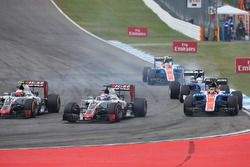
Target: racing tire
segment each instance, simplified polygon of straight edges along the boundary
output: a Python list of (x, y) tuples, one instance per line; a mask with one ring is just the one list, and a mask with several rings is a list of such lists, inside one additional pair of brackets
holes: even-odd
[(147, 82), (148, 78), (148, 72), (150, 69), (150, 67), (144, 67), (143, 70), (143, 79), (142, 77), (143, 82)]
[(58, 113), (60, 110), (61, 103), (60, 96), (56, 94), (50, 94), (49, 96), (48, 94), (47, 104), (47, 108), (49, 113)]
[(23, 116), (26, 118), (32, 118), (30, 117), (35, 118), (37, 114), (37, 112), (38, 107), (36, 101), (33, 99), (27, 99), (24, 104), (24, 111), (29, 110), (31, 110), (31, 115), (29, 117)]
[(179, 99), (180, 103), (183, 103), (184, 101), (184, 97), (182, 96), (187, 95), (191, 94), (190, 93), (190, 89), (188, 85), (182, 85), (180, 86), (180, 90)]
[(232, 111), (230, 111), (230, 115), (233, 116), (237, 115), (239, 111), (238, 99), (237, 96), (229, 96), (227, 100), (228, 102), (228, 108), (234, 108), (234, 110)]
[(109, 115), (112, 114), (116, 115), (115, 116), (115, 119), (113, 120), (109, 119), (109, 121), (110, 123), (115, 122), (120, 122), (123, 117), (122, 107), (120, 103), (109, 103), (107, 106), (107, 111)]
[(177, 66), (177, 69), (174, 69), (174, 74), (175, 80), (181, 83), (183, 83), (184, 77), (183, 79), (184, 71), (184, 67), (182, 66)]
[(192, 116), (193, 114), (192, 107), (193, 109), (193, 96), (190, 95), (186, 97), (184, 103), (184, 114), (187, 116)]
[(144, 98), (135, 98), (134, 109), (134, 113), (135, 117), (145, 117), (147, 113), (147, 100)]
[(80, 108), (78, 104), (74, 102), (71, 102), (67, 104), (64, 109), (63, 120), (65, 120), (71, 123), (73, 123), (79, 120), (80, 118)]
[(170, 82), (169, 89), (169, 95), (171, 99), (178, 99), (179, 98), (180, 90), (180, 83), (177, 81), (172, 81), (174, 82)]
[(228, 85), (222, 85), (219, 87), (220, 91), (225, 91), (225, 93), (230, 93), (230, 89)]
[(154, 85), (154, 81), (155, 82), (153, 79), (155, 78), (155, 71), (153, 70), (149, 70), (148, 75), (148, 81), (147, 79), (148, 85)]
[(243, 96), (241, 91), (233, 91), (232, 93), (233, 95), (238, 97), (239, 110), (242, 110), (243, 104)]

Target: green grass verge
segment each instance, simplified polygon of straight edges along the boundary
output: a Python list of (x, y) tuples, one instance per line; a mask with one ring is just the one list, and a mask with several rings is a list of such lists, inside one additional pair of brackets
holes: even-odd
[[(250, 84), (247, 83), (250, 81), (250, 74), (235, 74), (235, 57), (250, 57), (250, 46), (249, 42), (245, 43), (215, 43), (209, 42), (199, 43), (198, 54), (174, 54), (172, 52), (170, 44), (174, 40), (190, 40), (189, 38), (171, 29), (167, 26), (154, 14), (145, 6), (141, 0), (64, 0), (55, 0), (59, 7), (71, 18), (84, 28), (98, 36), (107, 40), (116, 40), (132, 44), (141, 43), (145, 44), (156, 43), (161, 43), (161, 45), (147, 46), (135, 46), (138, 48), (142, 49), (155, 55), (165, 56), (169, 54), (173, 54), (174, 56), (176, 62), (191, 68), (197, 67), (205, 70), (206, 73), (210, 76), (225, 77), (229, 78), (230, 85), (237, 89), (241, 90), (248, 95), (250, 95)], [(148, 27), (150, 36), (147, 38), (132, 38), (127, 36), (127, 26), (143, 26)]]
[[(157, 16), (152, 13), (150, 9), (146, 8), (144, 4), (141, 0), (54, 0), (58, 5), (64, 12), (81, 26), (87, 30), (98, 36), (107, 40), (115, 40), (122, 41), (128, 43), (149, 43), (170, 42), (174, 39), (184, 39), (188, 40), (189, 38), (177, 32), (172, 30), (163, 23)], [(127, 36), (127, 28), (131, 26), (141, 26), (148, 27), (149, 31), (149, 38), (132, 38)]]

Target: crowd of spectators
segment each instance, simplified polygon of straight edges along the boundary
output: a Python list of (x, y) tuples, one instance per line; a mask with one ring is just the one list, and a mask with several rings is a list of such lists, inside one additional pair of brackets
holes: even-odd
[(240, 40), (245, 39), (246, 32), (245, 30), (245, 26), (241, 18), (238, 24), (237, 25), (235, 30), (235, 28), (233, 20), (233, 18), (228, 16), (225, 21), (223, 25), (224, 34), (223, 32), (224, 37), (224, 41), (228, 41), (230, 42), (232, 40)]

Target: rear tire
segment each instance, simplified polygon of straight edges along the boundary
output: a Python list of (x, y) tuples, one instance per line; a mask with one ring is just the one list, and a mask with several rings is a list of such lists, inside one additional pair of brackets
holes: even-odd
[(238, 97), (239, 110), (242, 110), (243, 104), (243, 96), (241, 91), (233, 91), (232, 93), (233, 95)]
[(192, 116), (193, 114), (192, 107), (193, 109), (193, 96), (190, 95), (186, 97), (184, 103), (184, 114), (187, 116)]
[(171, 99), (178, 99), (179, 98), (180, 90), (180, 83), (177, 81), (172, 81), (174, 82), (170, 82), (169, 89), (169, 95)]
[(237, 99), (237, 96), (229, 96), (228, 99), (228, 108), (234, 108), (234, 110), (230, 112), (230, 115), (233, 116), (237, 115), (239, 111), (239, 107)]
[(148, 81), (147, 79), (148, 85), (154, 85), (154, 81), (155, 82), (153, 79), (155, 78), (155, 71), (153, 70), (149, 70), (148, 75)]
[(135, 99), (134, 108), (134, 115), (137, 117), (145, 117), (147, 113), (147, 102), (145, 98), (137, 98)]
[(73, 123), (79, 120), (80, 118), (80, 108), (78, 104), (74, 102), (71, 102), (67, 104), (64, 109), (63, 120), (65, 120), (69, 122)]
[(56, 94), (50, 94), (49, 96), (48, 94), (47, 104), (47, 108), (49, 113), (58, 113), (60, 110), (61, 103), (60, 96)]
[(148, 73), (150, 69), (150, 67), (144, 67), (143, 70), (143, 80), (142, 78), (143, 82), (147, 82), (148, 78)]
[(179, 100), (182, 104), (184, 101), (184, 97), (182, 96), (186, 95), (189, 95), (190, 93), (190, 89), (188, 85), (181, 85), (180, 88)]

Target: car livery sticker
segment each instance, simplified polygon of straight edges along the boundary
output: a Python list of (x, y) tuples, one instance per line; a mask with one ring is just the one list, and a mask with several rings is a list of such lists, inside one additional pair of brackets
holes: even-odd
[(214, 111), (215, 107), (215, 105), (217, 94), (210, 94), (208, 93), (206, 97), (206, 106), (205, 110), (208, 111)]
[(162, 67), (163, 68), (165, 69), (166, 75), (168, 81), (175, 81), (174, 73), (173, 66), (167, 67), (163, 64)]

